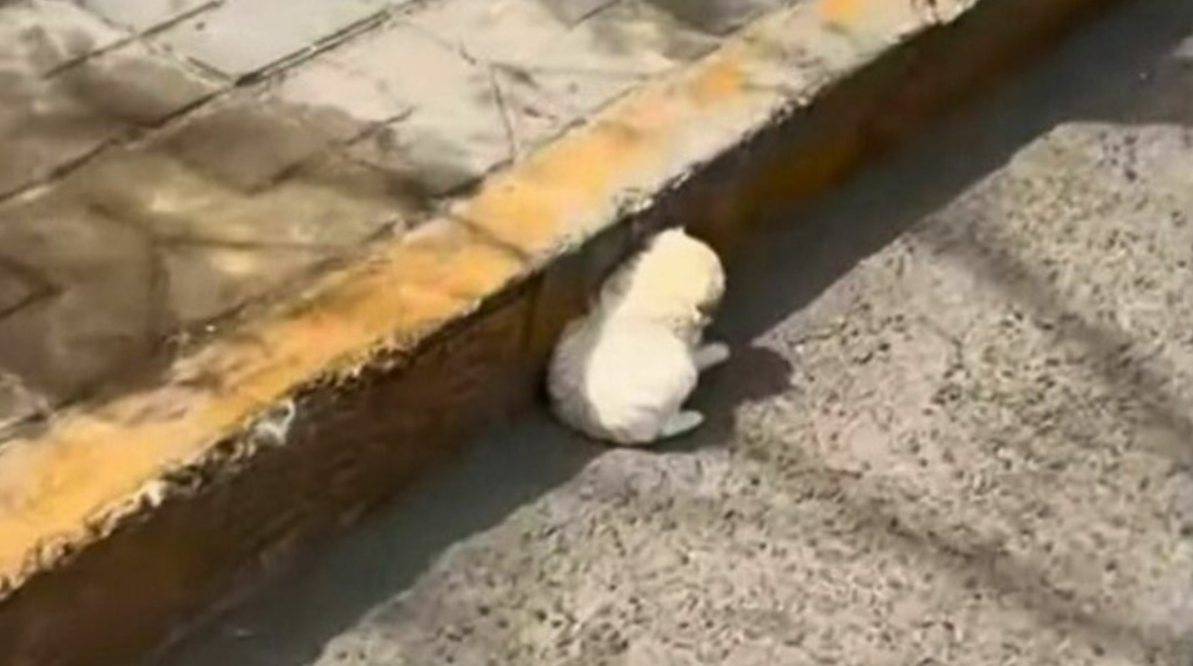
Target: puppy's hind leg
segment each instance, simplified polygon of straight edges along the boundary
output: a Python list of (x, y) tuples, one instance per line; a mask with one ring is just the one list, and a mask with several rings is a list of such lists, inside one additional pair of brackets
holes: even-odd
[(698, 371), (702, 372), (728, 360), (730, 356), (730, 348), (724, 343), (717, 342), (706, 344), (695, 350), (693, 358)]
[(704, 423), (704, 417), (701, 413), (693, 411), (680, 411), (670, 417), (667, 421), (663, 423), (659, 433), (659, 439), (668, 439), (686, 434), (696, 429)]

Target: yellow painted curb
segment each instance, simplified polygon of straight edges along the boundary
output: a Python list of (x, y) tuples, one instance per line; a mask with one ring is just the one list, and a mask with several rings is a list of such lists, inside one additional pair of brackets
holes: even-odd
[(577, 309), (583, 294), (649, 227), (685, 222), (725, 249), (767, 208), (800, 201), (827, 188), (874, 149), (905, 133), (1096, 0), (977, 0), (929, 3), (918, 0), (811, 0), (768, 16), (689, 69), (649, 82), (595, 118), (483, 184), (481, 190), (443, 216), (323, 279), (317, 286), (174, 364), (164, 385), (56, 417), (42, 433), (0, 448), (0, 661), (11, 666), (116, 665), (151, 646), (281, 553), (392, 492), (424, 461), (534, 396), (536, 372), (557, 329)]

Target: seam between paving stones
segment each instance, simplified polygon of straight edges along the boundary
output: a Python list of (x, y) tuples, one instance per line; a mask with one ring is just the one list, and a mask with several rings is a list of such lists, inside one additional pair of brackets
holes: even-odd
[[(262, 96), (268, 93), (268, 86), (280, 76), (323, 54), (348, 46), (357, 40), (392, 25), (411, 12), (429, 5), (450, 0), (431, 0), (423, 2), (416, 0), (394, 7), (390, 7), (376, 14), (314, 42), (308, 47), (251, 75), (235, 80), (175, 51), (167, 45), (156, 42), (152, 37), (186, 20), (218, 8), (217, 2), (202, 5), (142, 32), (134, 32), (85, 6), (72, 3), (86, 13), (127, 36), (92, 52), (59, 65), (46, 74), (48, 78), (80, 66), (89, 61), (133, 44), (138, 44), (151, 53), (216, 86), (214, 91), (164, 116), (149, 128), (130, 128), (99, 144), (82, 155), (58, 165), (43, 177), (33, 180), (0, 195), (0, 206), (54, 185), (113, 149), (140, 145), (183, 124), (196, 114), (228, 97), (247, 90), (249, 95)], [(369, 130), (378, 130), (386, 126), (386, 121), (371, 124)], [(344, 141), (331, 142), (330, 147), (349, 145)], [(306, 124), (300, 117), (295, 122)]]
[(320, 54), (334, 49), (393, 24), (395, 19), (388, 10), (364, 19), (313, 42), (309, 46), (241, 79), (237, 84), (248, 85), (261, 81), (269, 80), (281, 72), (290, 70)]
[[(60, 163), (43, 177), (33, 180), (0, 195), (0, 205), (52, 186), (113, 149), (140, 145), (185, 123), (196, 114), (228, 97), (246, 90), (253, 96), (266, 96), (270, 84), (280, 77), (321, 55), (346, 47), (367, 36), (398, 24), (404, 19), (426, 9), (452, 0), (413, 0), (387, 9), (314, 42), (308, 47), (250, 75), (235, 80), (151, 38), (187, 20), (219, 8), (220, 0), (213, 1), (193, 8), (147, 30), (136, 32), (78, 2), (72, 5), (126, 36), (100, 49), (60, 64), (44, 76), (50, 78), (132, 44), (140, 45), (148, 52), (164, 59), (206, 82), (215, 84), (215, 90), (165, 115), (148, 128), (131, 128), (112, 137), (73, 159)], [(496, 60), (481, 59), (412, 23), (408, 27), (433, 40), (470, 62), (489, 70), (490, 87), (497, 101), (509, 143), (509, 159), (490, 166), (481, 179), (521, 157), (510, 115), (500, 87), (493, 74), (495, 70), (517, 71), (528, 68)], [(330, 143), (329, 147), (343, 147), (387, 126), (401, 117), (373, 122), (356, 136)], [(595, 71), (583, 73), (618, 75), (644, 82), (651, 79), (651, 74)], [(593, 114), (615, 103), (634, 91), (632, 87), (609, 98)], [(532, 71), (565, 73), (572, 70), (540, 67), (528, 69)], [(613, 4), (602, 7), (583, 20), (588, 20), (609, 8)], [(560, 133), (583, 121), (578, 119), (561, 127)], [(302, 118), (295, 118), (297, 123), (307, 124)]]
[[(136, 32), (93, 11), (88, 7), (78, 2), (71, 2), (72, 6), (123, 36), (102, 47), (79, 56), (65, 60), (43, 74), (42, 79), (51, 79), (106, 55), (135, 44), (144, 48), (147, 52), (162, 58), (207, 82), (227, 85), (227, 78), (210, 71), (185, 58), (178, 57), (169, 49), (145, 39), (146, 35), (168, 28), (180, 21), (203, 12), (214, 6), (214, 2), (197, 7), (146, 32)], [(100, 143), (81, 155), (58, 164), (44, 176), (26, 183), (17, 188), (0, 194), (0, 205), (21, 198), (51, 185), (84, 166), (111, 147), (126, 143), (145, 133), (153, 131), (134, 127)], [(154, 129), (163, 127), (168, 120), (182, 116), (220, 95), (224, 91), (218, 90), (165, 116)]]

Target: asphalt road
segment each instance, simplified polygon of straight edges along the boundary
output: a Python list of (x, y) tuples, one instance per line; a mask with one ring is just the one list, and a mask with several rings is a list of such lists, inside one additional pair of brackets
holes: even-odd
[(203, 631), (157, 666), (459, 666), (888, 665), (1193, 664), (1193, 65), (1193, 4), (1187, 0), (1139, 0), (1066, 44), (1056, 56), (810, 210), (786, 212), (732, 277), (731, 297), (717, 327), (737, 354), (699, 392), (710, 422), (697, 436), (656, 451), (607, 451), (585, 444), (536, 414), (479, 442), (461, 462), (426, 482), (241, 610)]

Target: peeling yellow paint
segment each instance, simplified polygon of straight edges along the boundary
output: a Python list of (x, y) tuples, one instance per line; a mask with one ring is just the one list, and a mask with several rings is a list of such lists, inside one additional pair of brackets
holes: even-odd
[(745, 77), (739, 62), (735, 59), (725, 57), (716, 59), (696, 77), (690, 91), (698, 104), (710, 104), (742, 93), (745, 86)]
[[(841, 25), (847, 25), (855, 22), (861, 17), (863, 0), (821, 0), (819, 7), (820, 13), (823, 19), (830, 23)], [(902, 2), (905, 0), (885, 0), (889, 2)]]
[[(93, 413), (64, 416), (44, 438), (12, 441), (0, 453), (0, 577), (17, 577), (36, 546), (51, 537), (79, 538), (85, 523), (116, 503), (127, 499), (167, 468), (193, 459), (265, 405), (339, 361), (390, 336), (413, 336), (451, 318), (480, 296), (498, 289), (524, 266), (508, 252), (457, 230), (436, 234), (432, 231), (395, 244), (378, 262), (337, 277), (313, 307), (251, 326), (233, 339), (220, 341), (180, 364), (174, 377), (200, 376), (207, 367), (221, 373), (218, 389), (184, 389), (174, 384), (117, 401)], [(181, 405), (186, 409), (160, 409), (164, 405)], [(450, 226), (452, 222), (438, 221), (430, 224)]]
[(492, 178), (475, 198), (463, 204), (455, 213), (502, 241), (532, 256), (560, 247), (561, 241), (593, 232), (595, 225), (608, 223), (621, 193), (643, 179), (643, 174), (655, 173), (673, 161), (673, 155), (684, 148), (682, 128), (735, 106), (746, 92), (745, 78), (735, 56), (724, 52), (710, 59), (689, 77), (665, 83), (645, 94), (628, 99), (615, 107), (615, 111), (592, 122), (583, 130), (547, 146), (518, 169)]
[[(624, 180), (638, 171), (658, 162), (657, 154), (662, 150), (659, 137), (652, 138), (633, 130), (633, 124), (601, 121), (562, 142), (551, 145), (530, 158), (523, 169), (495, 177), (474, 199), (461, 207), (459, 215), (506, 243), (532, 256), (556, 246), (561, 236), (583, 230), (593, 222), (604, 221), (601, 204), (611, 202), (610, 196)], [(668, 109), (657, 109), (652, 113), (668, 113)]]

